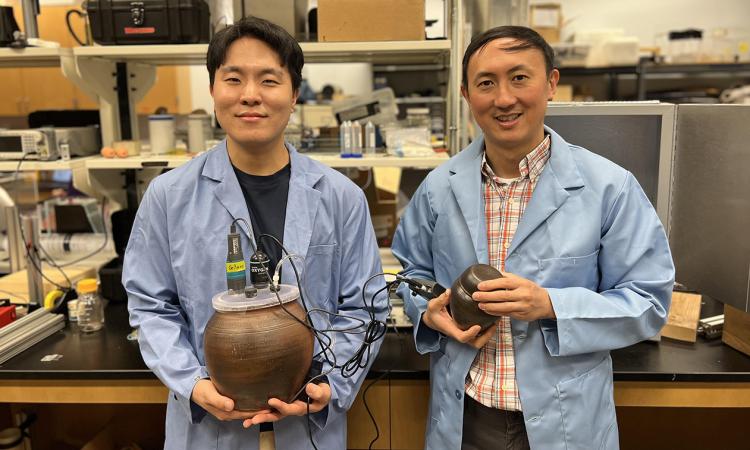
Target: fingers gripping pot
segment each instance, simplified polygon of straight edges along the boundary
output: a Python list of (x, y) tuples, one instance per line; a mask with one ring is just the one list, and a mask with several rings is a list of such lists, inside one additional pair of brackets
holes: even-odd
[(228, 291), (215, 295), (212, 301), (215, 312), (207, 324), (204, 336), (204, 350), (207, 368), (213, 382), (219, 392), (235, 401), (235, 409), (246, 411), (266, 410), (268, 398), (277, 398), (290, 403), (302, 386), (311, 364), (313, 349), (313, 335), (307, 324), (305, 312), (297, 300), (300, 292), (295, 286), (281, 284), (277, 293), (263, 288), (250, 298), (244, 293), (235, 294)]
[(489, 265), (485, 264), (474, 264), (465, 270), (460, 277), (456, 279), (451, 288), (450, 299), (450, 307), (452, 316), (460, 329), (466, 330), (477, 324), (481, 326), (483, 331), (492, 326), (499, 318), (489, 314), (479, 309), (479, 303), (472, 298), (472, 294), (480, 289), (477, 287), (480, 282), (503, 277), (500, 271)]

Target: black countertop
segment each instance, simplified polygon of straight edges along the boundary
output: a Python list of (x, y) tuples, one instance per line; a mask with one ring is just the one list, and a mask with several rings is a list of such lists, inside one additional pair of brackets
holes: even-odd
[[(126, 340), (130, 330), (125, 304), (110, 304), (106, 310), (106, 324), (103, 330), (92, 334), (83, 334), (70, 325), (0, 366), (0, 379), (33, 379), (42, 380), (57, 379), (84, 380), (155, 379), (154, 374), (143, 364), (137, 342)], [(750, 357), (722, 344), (721, 340), (709, 341), (699, 338), (695, 344), (663, 339), (659, 342), (644, 342), (612, 352), (615, 381), (671, 381), (750, 382)], [(374, 377), (388, 370), (392, 378), (429, 378), (429, 356), (417, 354), (410, 329), (396, 333), (389, 331), (368, 376)], [(708, 299), (703, 308), (703, 317), (721, 313), (721, 306)], [(42, 362), (42, 357), (58, 353), (63, 357), (55, 361)]]

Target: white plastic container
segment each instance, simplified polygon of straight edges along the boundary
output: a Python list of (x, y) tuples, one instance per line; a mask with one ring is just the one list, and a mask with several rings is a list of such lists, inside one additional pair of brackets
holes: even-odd
[(207, 150), (206, 141), (212, 138), (211, 129), (211, 116), (207, 114), (192, 114), (188, 116), (188, 151), (192, 153), (197, 153)]
[(149, 131), (151, 150), (151, 154), (165, 154), (173, 151), (175, 147), (175, 116), (167, 114), (149, 115)]

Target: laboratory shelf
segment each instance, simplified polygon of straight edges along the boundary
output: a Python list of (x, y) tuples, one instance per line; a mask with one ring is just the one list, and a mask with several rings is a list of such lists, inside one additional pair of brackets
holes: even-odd
[(60, 67), (60, 57), (61, 53), (69, 53), (71, 49), (59, 48), (44, 48), (28, 47), (22, 49), (4, 48), (0, 48), (0, 68), (35, 67)]
[(45, 161), (25, 160), (19, 164), (19, 160), (0, 160), (0, 172), (31, 171), (60, 170), (68, 170), (72, 168), (77, 164), (85, 164), (85, 161), (93, 157), (79, 157), (68, 160), (59, 159), (54, 161)]
[[(394, 41), (372, 42), (300, 42), (307, 63), (336, 62), (409, 63), (432, 63), (441, 62), (448, 58), (451, 48), (451, 40), (436, 40), (432, 41)], [(181, 45), (142, 45), (96, 46), (75, 47), (72, 53), (77, 57), (99, 58), (119, 62), (134, 62), (155, 65), (205, 65), (208, 44), (185, 44)]]
[[(334, 168), (387, 167), (414, 168), (434, 168), (448, 160), (448, 155), (444, 153), (437, 153), (433, 156), (423, 157), (400, 157), (383, 155), (365, 156), (358, 158), (341, 158), (338, 154), (303, 153), (307, 156), (324, 164)], [(193, 158), (187, 155), (143, 155), (124, 158), (106, 158), (99, 156), (89, 158), (85, 162), (86, 169), (132, 169), (155, 168), (176, 168)]]
[(86, 162), (86, 168), (90, 170), (93, 169), (130, 169), (153, 168), (176, 168), (189, 161), (194, 156), (184, 155), (155, 155), (147, 154), (145, 155), (133, 156), (125, 158), (105, 158), (101, 156), (94, 157)]

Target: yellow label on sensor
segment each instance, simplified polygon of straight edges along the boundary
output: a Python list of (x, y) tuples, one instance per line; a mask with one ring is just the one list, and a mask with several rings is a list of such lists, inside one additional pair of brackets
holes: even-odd
[(240, 261), (238, 262), (227, 262), (226, 265), (226, 270), (228, 273), (235, 272), (245, 271), (245, 263), (244, 261)]

